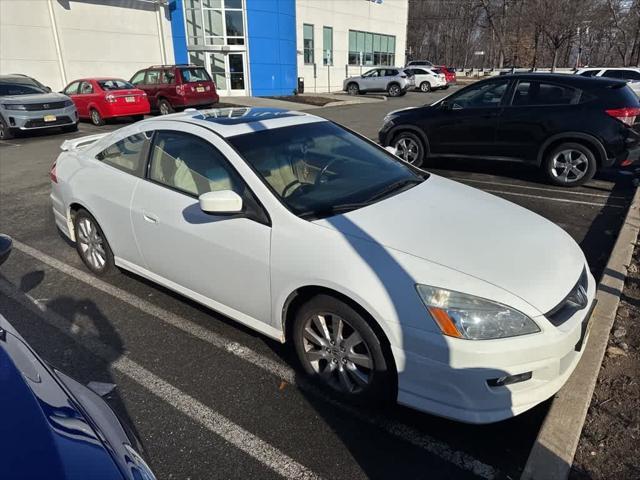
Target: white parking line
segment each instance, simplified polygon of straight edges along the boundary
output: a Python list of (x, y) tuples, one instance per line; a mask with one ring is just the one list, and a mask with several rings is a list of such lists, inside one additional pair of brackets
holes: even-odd
[(314, 480), (320, 477), (279, 450), (177, 388), (151, 372), (126, 356), (121, 354), (93, 337), (81, 336), (73, 333), (72, 321), (66, 319), (48, 308), (45, 303), (37, 301), (28, 295), (21, 292), (4, 279), (0, 279), (0, 291), (37, 315), (49, 324), (85, 347), (98, 356), (109, 362), (112, 369), (128, 377), (159, 398), (207, 429), (285, 478)]
[(487, 189), (483, 189), (484, 192), (516, 196), (528, 198), (531, 198), (549, 201), (554, 201), (566, 203), (587, 205), (592, 206), (624, 209), (628, 207), (621, 205), (608, 205), (605, 203), (595, 202), (591, 202), (551, 197), (527, 194), (507, 191), (499, 190)]
[(480, 477), (493, 480), (497, 474), (496, 469), (463, 452), (453, 450), (449, 445), (430, 436), (409, 425), (368, 412), (364, 413), (358, 409), (338, 401), (320, 391), (308, 382), (296, 378), (296, 372), (290, 367), (260, 354), (253, 350), (228, 339), (191, 321), (155, 305), (76, 268), (66, 264), (36, 249), (14, 239), (14, 248), (76, 279), (116, 298), (164, 322), (216, 347), (226, 351), (247, 362), (289, 383), (316, 395), (362, 421), (376, 426), (389, 434), (420, 448)]
[(628, 198), (621, 196), (613, 196), (605, 194), (583, 192), (579, 192), (567, 189), (562, 190), (558, 189), (543, 187), (539, 187), (503, 182), (496, 182), (460, 177), (448, 177), (449, 179), (461, 182), (468, 182), (491, 185), (518, 188), (532, 190), (536, 190), (553, 192), (572, 195), (577, 195), (622, 200), (628, 200)]

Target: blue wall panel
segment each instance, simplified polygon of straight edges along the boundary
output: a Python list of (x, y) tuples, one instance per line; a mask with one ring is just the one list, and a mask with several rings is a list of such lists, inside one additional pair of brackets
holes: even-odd
[(247, 13), (249, 62), (250, 66), (252, 95), (257, 96), (282, 95), (291, 94), (297, 86), (295, 0), (245, 0)]
[(184, 20), (183, 0), (173, 0), (169, 2), (169, 10), (170, 14), (173, 45), (175, 61), (176, 64), (184, 64), (189, 63), (189, 60), (187, 50), (187, 45)]

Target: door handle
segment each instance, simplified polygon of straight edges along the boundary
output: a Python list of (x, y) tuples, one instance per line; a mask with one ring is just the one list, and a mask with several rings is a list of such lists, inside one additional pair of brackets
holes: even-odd
[(144, 212), (143, 213), (143, 217), (145, 220), (146, 221), (153, 224), (157, 224), (158, 222), (158, 218), (154, 215)]

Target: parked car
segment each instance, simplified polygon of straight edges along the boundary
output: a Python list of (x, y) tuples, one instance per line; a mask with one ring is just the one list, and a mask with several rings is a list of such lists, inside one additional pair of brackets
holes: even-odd
[(431, 67), (435, 65), (431, 62), (426, 60), (414, 60), (409, 62), (404, 66), (407, 67), (413, 67), (418, 66)]
[[(2, 454), (2, 468), (9, 478), (72, 480), (95, 478), (115, 480), (155, 480), (154, 474), (142, 457), (142, 447), (132, 431), (121, 423), (105, 401), (91, 390), (44, 362), (4, 317), (0, 315), (0, 390), (0, 409), (4, 412), (0, 437), (0, 450)], [(0, 234), (0, 264), (8, 258), (11, 247), (11, 238)]]
[(626, 81), (632, 90), (638, 95), (640, 95), (640, 68), (626, 67), (617, 68), (583, 68), (577, 71), (576, 74), (588, 77), (603, 77), (620, 79)]
[(10, 75), (0, 75), (0, 140), (6, 140), (12, 138), (16, 132), (56, 128), (61, 128), (66, 132), (77, 131), (78, 115), (75, 106), (69, 97), (59, 93), (55, 93), (34, 79), (21, 74), (12, 74)]
[(404, 72), (411, 77), (413, 77), (415, 88), (423, 92), (428, 92), (439, 89), (446, 88), (447, 84), (444, 74), (438, 73), (432, 69), (426, 68), (415, 67), (413, 68), (405, 68)]
[(52, 206), (57, 227), (70, 238), (88, 269), (99, 276), (118, 266), (174, 290), (276, 340), (292, 344), (306, 373), (343, 398), (365, 402), (391, 399), (420, 410), (472, 423), (494, 422), (517, 415), (553, 395), (569, 377), (582, 353), (596, 286), (581, 249), (564, 230), (536, 214), (493, 195), (417, 169), (371, 141), (322, 118), (283, 110), (247, 108), (185, 112), (157, 120), (147, 119), (108, 134), (66, 141), (52, 171)]
[(435, 72), (444, 74), (447, 84), (445, 88), (447, 88), (451, 85), (455, 85), (457, 82), (457, 76), (454, 69), (449, 67), (443, 66), (437, 66), (432, 68)]
[(396, 97), (405, 95), (407, 90), (415, 86), (413, 78), (405, 73), (403, 69), (396, 67), (387, 67), (383, 68), (375, 68), (368, 71), (361, 75), (350, 77), (343, 81), (343, 90), (352, 95), (363, 94), (369, 92), (387, 92), (390, 97)]
[(418, 167), (433, 158), (471, 158), (523, 162), (541, 167), (550, 182), (560, 186), (574, 186), (582, 184), (591, 179), (598, 168), (613, 166), (626, 166), (638, 160), (640, 136), (633, 126), (640, 113), (640, 104), (638, 98), (623, 81), (558, 74), (516, 74), (497, 77), (475, 83), (431, 105), (401, 110), (388, 114), (379, 132), (379, 139), (382, 144), (394, 146), (402, 158)]
[(132, 77), (130, 82), (138, 88), (142, 89), (147, 94), (152, 110), (157, 111), (163, 115), (189, 107), (209, 107), (218, 102), (219, 98), (215, 85), (205, 68), (188, 64), (182, 65), (157, 65), (139, 71)]
[(76, 106), (80, 118), (90, 119), (95, 126), (105, 125), (105, 120), (120, 117), (131, 117), (137, 121), (141, 119), (150, 112), (150, 106), (145, 92), (135, 87), (127, 81), (115, 78), (86, 78), (73, 81), (61, 92), (70, 97)]

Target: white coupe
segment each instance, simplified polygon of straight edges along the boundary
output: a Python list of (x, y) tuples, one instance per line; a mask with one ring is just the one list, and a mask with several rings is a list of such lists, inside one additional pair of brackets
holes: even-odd
[(57, 225), (76, 245), (79, 255), (92, 273), (103, 274), (115, 265), (172, 289), (268, 336), (293, 345), (306, 372), (343, 398), (367, 402), (391, 399), (420, 410), (466, 422), (483, 423), (494, 422), (519, 414), (553, 395), (563, 385), (581, 357), (596, 287), (581, 249), (564, 230), (533, 213), (497, 197), (412, 167), (376, 144), (320, 117), (290, 111), (245, 108), (192, 111), (145, 120), (106, 134), (66, 141), (51, 171), (51, 199)]

